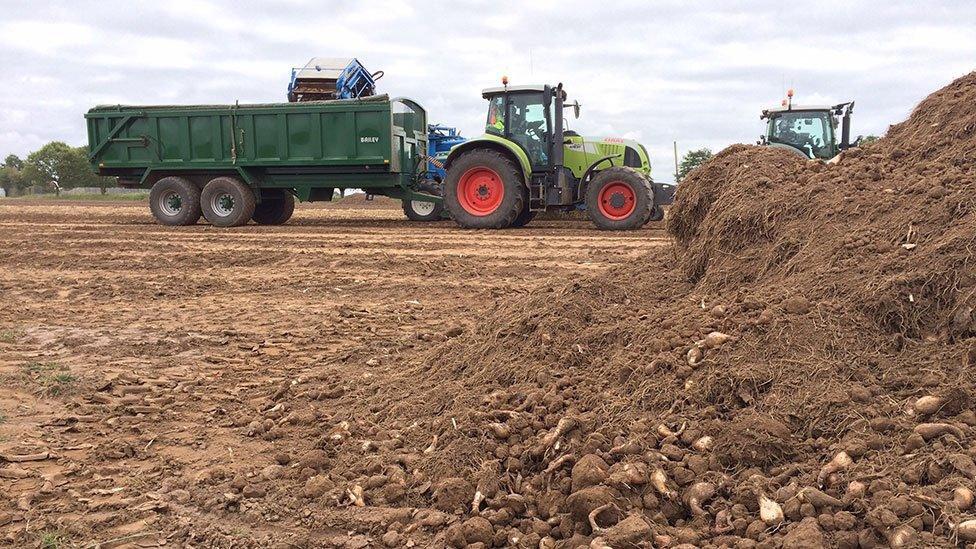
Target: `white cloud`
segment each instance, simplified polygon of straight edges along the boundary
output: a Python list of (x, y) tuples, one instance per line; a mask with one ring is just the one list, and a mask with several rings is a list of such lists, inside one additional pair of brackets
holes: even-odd
[(370, 70), (385, 70), (381, 92), (415, 98), (427, 107), (431, 120), (458, 126), (466, 136), (481, 133), (485, 104), (479, 93), (507, 74), (513, 83), (564, 82), (572, 98), (583, 103), (582, 118), (570, 122), (581, 133), (637, 137), (651, 152), (657, 178), (667, 179), (673, 164), (672, 141), (678, 140), (679, 152), (706, 146), (717, 149), (734, 142), (753, 142), (760, 132), (759, 109), (778, 102), (786, 86), (796, 86), (798, 103), (825, 103), (856, 99), (855, 133), (880, 133), (903, 117), (927, 94), (974, 67), (976, 3), (930, 1), (922, 11), (914, 2), (824, 1), (815, 10), (778, 1), (740, 0), (732, 2), (543, 0), (528, 4), (515, 0), (484, 0), (426, 5), (397, 1), (327, 0), (179, 0), (160, 2), (50, 0), (6, 5), (0, 29), (0, 58), (5, 86), (0, 86), (0, 154), (24, 153), (51, 139), (82, 145), (86, 137), (83, 114), (92, 105), (110, 103), (200, 103), (283, 100), (290, 70), (313, 56), (358, 56)]
[(0, 24), (0, 42), (5, 50), (12, 51), (20, 50), (41, 55), (47, 57), (75, 48), (91, 44), (94, 40), (96, 33), (95, 29), (87, 24), (66, 22), (51, 22), (31, 20), (7, 21)]

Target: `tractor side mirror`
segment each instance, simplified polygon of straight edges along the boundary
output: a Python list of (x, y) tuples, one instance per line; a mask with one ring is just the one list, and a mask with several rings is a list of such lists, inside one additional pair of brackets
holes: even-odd
[(573, 106), (574, 112), (574, 116), (577, 120), (580, 116), (580, 105), (578, 102), (574, 102)]

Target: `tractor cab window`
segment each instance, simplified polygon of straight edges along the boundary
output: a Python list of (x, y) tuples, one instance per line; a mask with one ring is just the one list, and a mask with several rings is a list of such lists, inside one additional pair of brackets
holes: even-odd
[(533, 167), (544, 167), (548, 165), (548, 153), (547, 149), (548, 137), (545, 108), (543, 104), (542, 95), (537, 93), (525, 93), (521, 94), (511, 94), (509, 100), (509, 126), (508, 131), (510, 139), (520, 144), (526, 151)]
[(505, 101), (504, 96), (500, 95), (491, 99), (489, 106), (488, 117), (486, 125), (486, 133), (503, 136), (505, 132)]
[(771, 116), (768, 138), (770, 142), (790, 145), (802, 151), (810, 158), (828, 158), (832, 156), (833, 142), (831, 121), (828, 113), (822, 112), (785, 112)]

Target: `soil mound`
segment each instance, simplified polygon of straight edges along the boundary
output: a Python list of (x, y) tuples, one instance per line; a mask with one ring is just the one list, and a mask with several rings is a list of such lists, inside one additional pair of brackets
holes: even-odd
[(947, 331), (954, 335), (968, 335), (972, 332), (974, 281), (973, 245), (976, 226), (972, 213), (976, 183), (972, 168), (976, 152), (976, 78), (971, 73), (925, 99), (905, 122), (892, 127), (887, 137), (868, 147), (847, 151), (836, 164), (807, 163), (772, 149), (736, 146), (723, 151), (714, 161), (692, 174), (669, 218), (668, 229), (680, 247), (679, 262), (689, 279), (712, 291), (753, 283), (781, 289), (778, 293), (810, 296), (854, 305), (885, 332), (923, 338)]
[[(440, 539), (453, 547), (490, 538), (495, 546), (572, 547), (615, 540), (614, 547), (689, 544), (706, 547), (811, 546), (806, 540), (837, 547), (952, 545), (958, 538), (954, 525), (967, 518), (975, 474), (973, 391), (976, 221), (972, 212), (976, 187), (976, 73), (970, 73), (929, 97), (877, 144), (846, 152), (833, 164), (806, 162), (781, 151), (741, 145), (731, 147), (691, 174), (680, 189), (667, 224), (676, 245), (601, 276), (553, 282), (529, 295), (501, 301), (484, 321), (437, 348), (389, 385), (389, 402), (370, 401), (368, 413), (397, 432), (395, 460), (412, 472), (403, 501), (422, 506), (449, 499), (459, 514), (482, 517), (477, 536), (468, 536), (459, 520)], [(364, 475), (360, 458), (337, 457), (337, 470)]]

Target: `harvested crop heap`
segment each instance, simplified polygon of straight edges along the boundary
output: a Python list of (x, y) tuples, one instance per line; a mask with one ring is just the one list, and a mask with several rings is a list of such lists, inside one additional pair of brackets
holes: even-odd
[[(927, 97), (905, 122), (892, 127), (886, 137), (831, 164), (808, 162), (778, 150), (734, 145), (697, 170), (682, 185), (668, 222), (675, 248), (652, 253), (633, 265), (595, 278), (553, 283), (523, 299), (503, 301), (484, 322), (435, 350), (425, 361), (384, 386), (388, 402), (371, 393), (363, 411), (387, 426), (390, 440), (364, 448), (390, 481), (381, 489), (356, 491), (368, 481), (361, 454), (335, 449), (337, 468), (349, 481), (346, 498), (354, 503), (433, 506), (458, 518), (427, 523), (447, 545), (574, 547), (580, 546), (851, 547), (945, 545), (976, 538), (971, 492), (976, 474), (976, 416), (973, 409), (976, 316), (976, 72)], [(337, 444), (359, 445), (355, 433)]]

